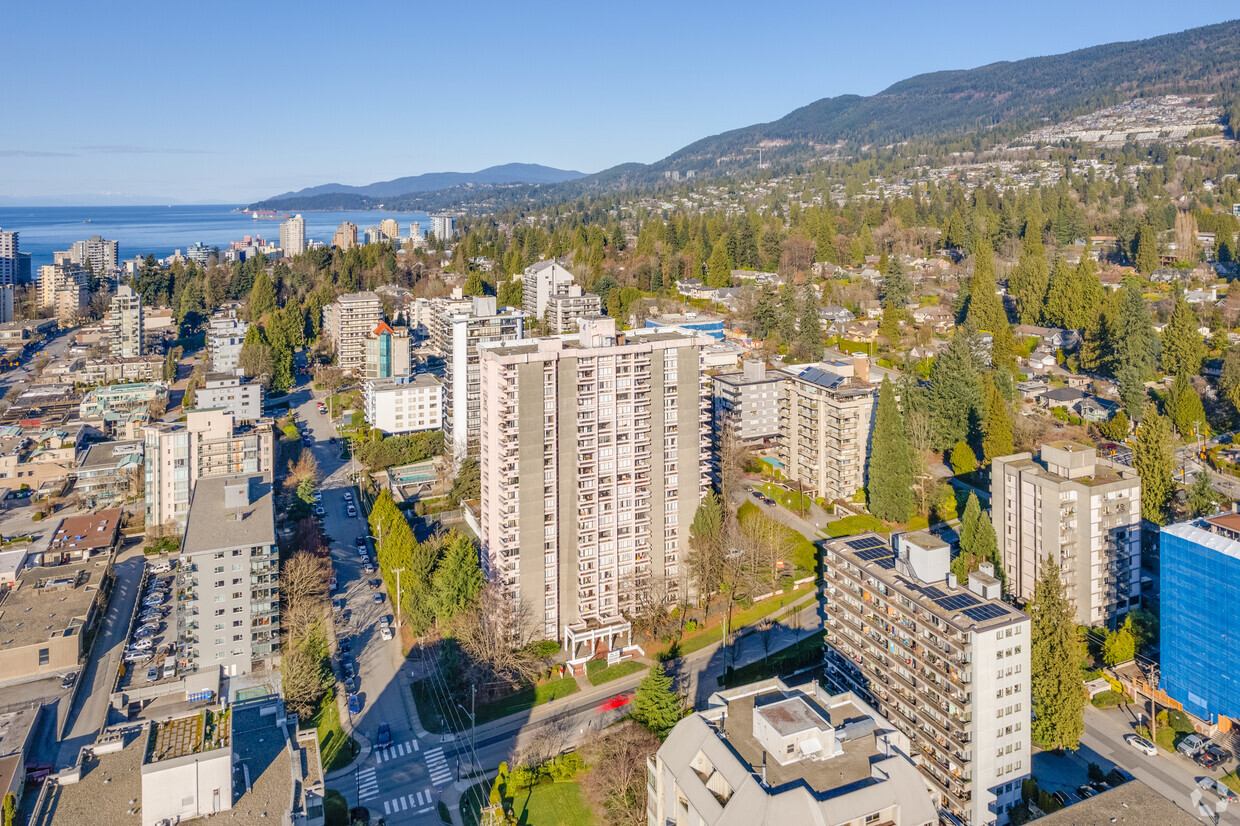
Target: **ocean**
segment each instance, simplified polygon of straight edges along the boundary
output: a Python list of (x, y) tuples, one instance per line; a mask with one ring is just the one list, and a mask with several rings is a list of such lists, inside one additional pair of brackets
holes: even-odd
[[(226, 205), (174, 206), (50, 207), (0, 207), (0, 229), (19, 231), (19, 251), (32, 254), (32, 276), (37, 276), (39, 266), (52, 263), (53, 252), (69, 249), (73, 242), (97, 235), (105, 239), (118, 241), (121, 261), (149, 254), (163, 259), (178, 249), (183, 251), (197, 242), (224, 248), (247, 235), (279, 243), (279, 220), (257, 220)], [(359, 238), (366, 228), (390, 217), (399, 221), (402, 236), (407, 236), (410, 222), (418, 221), (423, 232), (430, 230), (430, 217), (423, 212), (345, 211), (341, 212), (304, 212), (307, 239), (330, 243), (337, 226), (346, 220), (359, 225)]]

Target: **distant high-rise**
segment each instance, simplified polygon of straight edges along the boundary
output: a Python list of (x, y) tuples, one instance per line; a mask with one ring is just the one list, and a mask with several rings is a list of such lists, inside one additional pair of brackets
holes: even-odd
[(0, 323), (11, 322), (13, 315), (13, 286), (18, 279), (19, 263), (19, 231), (4, 231), (0, 228)]
[(282, 223), (280, 231), (280, 245), (286, 257), (292, 257), (305, 253), (306, 247), (305, 220), (302, 215), (298, 214), (292, 218)]
[(567, 295), (574, 282), (573, 273), (554, 260), (542, 260), (526, 268), (521, 278), (523, 301), (523, 309), (537, 320), (542, 320), (546, 313), (549, 297), (557, 295)]
[(85, 266), (75, 263), (69, 253), (59, 252), (54, 254), (54, 264), (40, 266), (38, 284), (38, 297), (40, 309), (53, 309), (61, 327), (71, 327), (78, 323), (88, 304), (88, 271)]
[(386, 218), (381, 221), (379, 225), (379, 229), (386, 239), (391, 241), (395, 241), (399, 240), (400, 232), (399, 224), (394, 218)]
[(117, 269), (119, 261), (119, 245), (117, 241), (111, 241), (103, 239), (99, 236), (92, 236), (90, 239), (74, 242), (70, 251), (70, 255), (74, 264), (83, 267), (89, 266), (96, 275), (110, 275)]
[(455, 234), (455, 216), (444, 214), (441, 214), (432, 216), (432, 233), (437, 240), (448, 242), (453, 241)]
[(358, 244), (358, 228), (357, 224), (351, 222), (345, 221), (336, 230), (333, 240), (333, 246), (342, 249), (348, 249)]
[(142, 326), (143, 311), (141, 297), (127, 285), (121, 285), (112, 300), (111, 307), (104, 323), (105, 337), (108, 342), (111, 356), (119, 358), (137, 357), (143, 354), (142, 341)]

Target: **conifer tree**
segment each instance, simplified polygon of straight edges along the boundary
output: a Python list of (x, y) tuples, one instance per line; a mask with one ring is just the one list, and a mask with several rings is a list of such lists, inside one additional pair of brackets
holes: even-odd
[(968, 473), (977, 469), (976, 455), (968, 443), (962, 439), (953, 445), (950, 452), (950, 460), (953, 472), (957, 475)]
[(1205, 435), (1208, 430), (1202, 400), (1192, 382), (1184, 373), (1177, 375), (1172, 386), (1168, 392), (1165, 408), (1175, 430), (1185, 439), (1191, 438), (1195, 435)]
[(1061, 581), (1059, 565), (1048, 555), (1042, 560), (1032, 599), (1026, 609), (1031, 618), (1031, 643), (1030, 684), (1033, 709), (1032, 738), (1041, 747), (1049, 750), (1076, 749), (1084, 730), (1084, 709), (1085, 695), (1080, 675), (1082, 657), (1081, 644), (1077, 635), (1075, 617)]
[(1174, 460), (1167, 421), (1152, 404), (1147, 404), (1134, 441), (1132, 466), (1138, 471), (1141, 481), (1141, 506), (1142, 516), (1157, 525), (1165, 524), (1168, 505), (1175, 487), (1173, 482)]
[(726, 234), (717, 240), (710, 255), (707, 268), (708, 272), (707, 285), (715, 288), (719, 288), (731, 286), (731, 271), (733, 267), (733, 262), (728, 247)]
[(1011, 417), (1005, 399), (993, 379), (987, 382), (987, 417), (984, 424), (983, 453), (983, 463), (989, 465), (995, 457), (1011, 455), (1014, 451), (1013, 430)]
[(959, 542), (963, 552), (972, 552), (974, 541), (981, 515), (981, 510), (979, 500), (974, 492), (970, 492), (961, 520), (959, 534)]
[(904, 523), (913, 515), (914, 507), (912, 466), (902, 418), (896, 401), (894, 389), (889, 379), (884, 377), (879, 392), (868, 472), (868, 500), (870, 513), (888, 522)]
[(682, 705), (680, 696), (674, 691), (672, 678), (666, 674), (662, 663), (656, 663), (640, 683), (633, 700), (632, 717), (662, 739), (665, 738), (682, 716)]
[(1151, 373), (1156, 362), (1158, 349), (1158, 338), (1154, 330), (1148, 303), (1144, 297), (1139, 282), (1130, 277), (1120, 289), (1114, 314), (1108, 314), (1110, 361), (1110, 373), (1118, 377), (1125, 366), (1135, 368), (1143, 379)]
[(997, 292), (992, 251), (986, 240), (979, 241), (974, 257), (974, 274), (971, 280), (966, 321), (972, 322), (976, 329), (990, 333), (992, 337), (991, 362), (995, 365), (1005, 365), (1011, 360), (1014, 343), (1009, 321)]
[(798, 339), (810, 360), (817, 361), (822, 358), (824, 350), (822, 339), (822, 324), (818, 299), (815, 291), (807, 286), (802, 303), (801, 312), (799, 320)]
[(1144, 222), (1139, 228), (1137, 233), (1134, 265), (1141, 274), (1149, 275), (1159, 268), (1160, 260), (1158, 252), (1156, 232), (1150, 224)]
[(249, 298), (249, 309), (251, 321), (257, 322), (264, 316), (276, 308), (276, 295), (274, 286), (266, 270), (262, 269), (255, 275)]
[(1009, 275), (1008, 281), (1009, 291), (1015, 299), (1018, 322), (1022, 324), (1037, 324), (1044, 309), (1049, 282), (1049, 268), (1046, 261), (1045, 249), (1038, 233), (1026, 233), (1021, 255), (1018, 262)]
[(1169, 374), (1186, 374), (1190, 376), (1199, 374), (1206, 354), (1206, 349), (1199, 330), (1199, 323), (1196, 314), (1184, 298), (1182, 293), (1177, 292), (1173, 309), (1162, 336), (1161, 364), (1164, 371)]
[(981, 385), (973, 350), (974, 342), (971, 328), (957, 329), (947, 348), (934, 358), (930, 376), (929, 399), (934, 448), (944, 450), (969, 436), (971, 423), (981, 404)]

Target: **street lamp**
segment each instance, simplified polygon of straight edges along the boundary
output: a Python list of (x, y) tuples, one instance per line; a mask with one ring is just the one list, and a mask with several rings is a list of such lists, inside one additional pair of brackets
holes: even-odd
[(401, 621), (401, 598), (400, 575), (405, 569), (403, 566), (402, 568), (394, 569), (397, 578), (396, 599), (396, 625), (397, 633), (399, 633)]

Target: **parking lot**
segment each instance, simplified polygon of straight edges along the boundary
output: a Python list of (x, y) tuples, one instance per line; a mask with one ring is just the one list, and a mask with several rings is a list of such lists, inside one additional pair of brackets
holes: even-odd
[(152, 571), (148, 562), (149, 575), (143, 586), (134, 621), (123, 656), (126, 668), (119, 685), (119, 689), (151, 685), (176, 678), (175, 660), (177, 624), (173, 594), (175, 587), (175, 573), (172, 569)]

